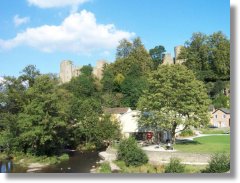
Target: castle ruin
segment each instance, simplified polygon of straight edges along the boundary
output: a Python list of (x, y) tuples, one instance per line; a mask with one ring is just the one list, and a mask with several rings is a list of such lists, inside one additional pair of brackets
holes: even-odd
[(184, 46), (179, 45), (181, 46), (177, 46), (174, 48), (175, 58), (172, 57), (170, 53), (163, 53), (163, 63), (162, 63), (163, 65), (170, 64), (181, 64), (186, 60), (182, 59), (179, 59), (179, 57), (181, 50), (183, 47)]
[[(73, 62), (68, 60), (65, 60), (61, 62), (60, 67), (60, 77), (61, 83), (65, 83), (70, 82), (73, 77), (76, 77), (80, 75), (82, 66), (78, 67), (73, 65)], [(182, 59), (179, 59), (179, 57), (181, 50), (184, 47), (182, 46), (176, 46), (174, 49), (174, 51), (175, 57), (173, 58), (170, 53), (163, 53), (162, 57), (163, 59), (163, 65), (170, 64), (181, 64), (186, 60)], [(98, 61), (97, 62), (96, 67), (93, 67), (93, 71), (92, 73), (97, 79), (101, 80), (103, 76), (103, 70), (104, 66), (108, 63), (104, 60), (100, 60)]]
[[(73, 77), (77, 77), (77, 76), (81, 75), (81, 70), (82, 66), (78, 67), (74, 65), (73, 66), (73, 62), (68, 60), (65, 60), (61, 62), (60, 67), (60, 79), (61, 83), (65, 83), (70, 82)], [(93, 67), (93, 75), (100, 80), (102, 79), (104, 65), (108, 63), (107, 62), (103, 60), (99, 60), (101, 61), (97, 61), (96, 67)]]

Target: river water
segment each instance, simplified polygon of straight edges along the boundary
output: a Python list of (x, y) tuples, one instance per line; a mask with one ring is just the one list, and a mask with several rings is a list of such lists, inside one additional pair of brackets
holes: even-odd
[[(56, 165), (52, 165), (41, 169), (42, 170), (34, 171), (37, 173), (89, 173), (93, 166), (96, 166), (96, 162), (100, 160), (99, 156), (97, 151), (91, 152), (82, 152), (77, 151), (73, 152), (69, 152), (70, 157), (69, 160), (68, 160)], [(2, 161), (0, 164), (0, 172), (3, 173), (26, 173), (28, 168), (24, 168), (18, 165), (11, 161)]]

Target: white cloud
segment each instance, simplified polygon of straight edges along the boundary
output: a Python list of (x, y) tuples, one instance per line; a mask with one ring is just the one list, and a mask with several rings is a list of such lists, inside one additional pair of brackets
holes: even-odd
[(29, 4), (29, 5), (33, 5), (41, 8), (48, 8), (61, 7), (70, 6), (74, 7), (79, 6), (79, 5), (89, 1), (90, 0), (27, 0)]
[(84, 53), (88, 54), (94, 51), (104, 51), (109, 50), (115, 48), (118, 44), (120, 40), (124, 38), (129, 39), (136, 34), (116, 29), (116, 27), (112, 24), (97, 24), (96, 19), (94, 14), (85, 10), (84, 10), (79, 13), (74, 13), (65, 18), (63, 22), (59, 26), (53, 25), (44, 25), (39, 27), (26, 29), (25, 31), (17, 34), (15, 38), (7, 40), (0, 40), (0, 49), (11, 49), (18, 46), (24, 45), (38, 49), (45, 52), (64, 51), (69, 52)]
[(15, 26), (20, 26), (20, 25), (28, 23), (30, 20), (30, 18), (28, 17), (22, 17), (22, 18), (18, 16), (20, 15), (15, 15), (13, 18), (13, 23), (14, 21)]

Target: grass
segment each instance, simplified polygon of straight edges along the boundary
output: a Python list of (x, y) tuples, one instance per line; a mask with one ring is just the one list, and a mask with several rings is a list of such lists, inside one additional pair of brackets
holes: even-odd
[[(154, 174), (159, 173), (164, 173), (165, 171), (165, 166), (167, 165), (153, 165), (148, 163), (144, 165), (136, 167), (132, 166), (126, 166), (126, 164), (122, 161), (115, 161), (115, 164), (121, 168), (121, 172), (119, 173), (150, 173)], [(190, 174), (197, 173), (201, 173), (201, 170), (205, 169), (207, 167), (204, 165), (183, 165), (185, 166), (185, 170), (184, 173), (188, 173)]]
[(222, 129), (216, 128), (203, 128), (205, 129), (200, 129), (198, 130), (202, 132), (202, 134), (224, 134), (226, 132), (230, 131), (230, 128), (220, 128)]
[(140, 166), (134, 167), (136, 166), (126, 166), (126, 164), (122, 161), (115, 161), (115, 164), (121, 168), (121, 173), (164, 173), (164, 165), (152, 165), (148, 163)]
[(181, 141), (177, 142), (174, 146), (175, 149), (183, 152), (198, 153), (212, 153), (223, 152), (230, 153), (230, 135), (224, 135), (220, 136), (210, 136), (194, 138), (194, 141)]
[(185, 165), (185, 172), (184, 173), (192, 174), (197, 173), (202, 173), (200, 172), (206, 168), (206, 165)]
[[(44, 156), (34, 156), (30, 154), (26, 154), (19, 152), (15, 152), (11, 154), (11, 158), (12, 156), (13, 158), (14, 163), (19, 164), (24, 167), (27, 167), (29, 164), (34, 163), (39, 163), (47, 165), (51, 165), (61, 163), (59, 162), (65, 161), (69, 159), (69, 155), (68, 154), (64, 154), (58, 157), (56, 156), (50, 156), (52, 157)], [(7, 155), (3, 153), (0, 153), (0, 160), (3, 160), (7, 158)]]
[(103, 165), (102, 163), (98, 169), (98, 173), (111, 173), (111, 169), (109, 163), (103, 163)]

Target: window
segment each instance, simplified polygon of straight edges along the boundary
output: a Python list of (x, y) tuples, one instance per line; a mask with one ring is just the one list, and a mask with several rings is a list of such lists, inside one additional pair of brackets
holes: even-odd
[(217, 115), (215, 115), (215, 118), (217, 118)]
[(226, 115), (224, 113), (223, 116), (224, 120), (226, 117)]

